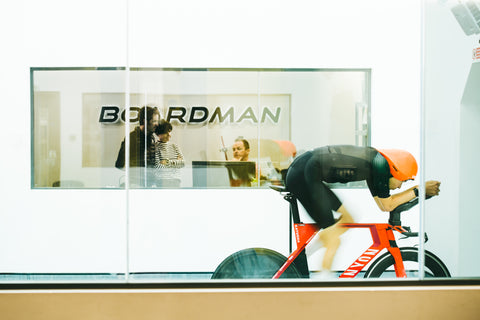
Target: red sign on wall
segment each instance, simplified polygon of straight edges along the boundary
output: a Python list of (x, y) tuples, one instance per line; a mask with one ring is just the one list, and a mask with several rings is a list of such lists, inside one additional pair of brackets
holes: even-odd
[(480, 60), (480, 47), (473, 49), (473, 60)]

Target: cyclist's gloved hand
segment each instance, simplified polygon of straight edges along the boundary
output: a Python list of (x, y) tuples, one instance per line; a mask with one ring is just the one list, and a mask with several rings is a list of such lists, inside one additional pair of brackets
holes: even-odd
[(425, 183), (425, 192), (427, 197), (435, 196), (439, 194), (440, 190), (440, 184), (442, 184), (438, 181), (430, 180)]

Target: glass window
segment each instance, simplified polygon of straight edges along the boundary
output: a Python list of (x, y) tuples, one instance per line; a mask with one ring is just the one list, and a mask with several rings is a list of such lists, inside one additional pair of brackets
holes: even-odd
[(115, 140), (115, 132), (124, 130), (124, 123), (118, 118), (126, 116), (123, 114), (125, 97), (125, 71), (121, 69), (75, 68), (32, 68), (31, 78), (33, 102), (32, 107), (32, 139), (33, 143), (32, 166), (32, 188), (118, 188), (121, 184), (121, 176), (114, 166), (115, 160), (112, 156), (117, 154), (120, 143)]
[[(125, 175), (129, 172), (129, 188), (193, 188), (259, 187), (282, 183), (282, 175), (296, 155), (319, 145), (336, 144), (369, 145), (370, 70), (308, 70), (176, 69), (129, 69), (130, 88), (129, 109), (125, 108), (125, 71), (121, 69), (83, 68), (32, 69), (33, 113), (33, 128), (32, 185), (36, 188), (125, 188)], [(125, 123), (129, 123), (129, 139), (125, 139)]]
[(426, 3), (425, 18), (425, 125), (424, 129), (425, 135), (424, 153), (425, 157), (425, 180), (437, 180), (441, 182), (441, 196), (425, 201), (424, 226), (429, 238), (428, 242), (424, 244), (425, 249), (438, 255), (449, 269), (454, 278), (479, 278), (480, 270), (476, 266), (480, 261), (480, 251), (475, 248), (480, 239), (476, 226), (477, 214), (477, 182), (480, 177), (478, 166), (479, 149), (480, 97), (480, 47), (479, 43), (480, 25), (471, 17), (478, 16), (480, 5), (479, 1), (468, 1), (453, 3), (435, 1)]
[[(211, 277), (231, 279), (230, 269), (253, 278), (269, 279), (295, 249), (295, 236), (310, 235), (312, 219), (281, 190), (287, 169), (295, 158), (315, 147), (337, 144), (406, 149), (414, 154), (420, 166), (418, 179), (402, 184), (404, 190), (427, 181), (441, 180), (441, 194), (405, 210), (400, 222), (381, 212), (364, 183), (331, 185), (334, 193), (355, 215), (356, 226), (343, 235), (333, 266), (334, 275), (397, 278), (391, 254), (370, 247), (376, 236), (372, 223), (380, 223), (388, 232), (405, 225), (413, 227), (410, 237), (382, 238), (389, 245), (403, 247), (407, 278), (420, 279), (432, 277), (478, 278), (478, 233), (475, 229), (475, 193), (479, 108), (479, 33), (473, 20), (480, 7), (474, 2), (453, 5), (450, 1), (370, 1), (324, 2), (308, 7), (278, 5), (273, 12), (268, 3), (257, 2), (255, 8), (200, 2), (188, 7), (176, 3), (141, 0), (118, 3), (113, 1), (83, 3), (74, 11), (56, 4), (53, 12), (41, 1), (26, 1), (26, 33), (12, 31), (12, 38), (25, 40), (9, 46), (21, 48), (21, 55), (8, 57), (2, 80), (6, 105), (15, 106), (15, 121), (7, 121), (0, 128), (5, 137), (19, 134), (6, 142), (6, 155), (0, 159), (3, 172), (1, 209), (0, 282), (37, 281), (115, 281), (119, 282), (210, 281)], [(312, 244), (287, 273), (290, 277), (318, 280), (324, 249)], [(306, 229), (295, 229), (290, 214), (297, 210)], [(105, 23), (105, 17), (116, 17), (112, 23)], [(292, 68), (265, 68), (261, 66), (287, 66)], [(258, 262), (261, 268), (248, 268)]]

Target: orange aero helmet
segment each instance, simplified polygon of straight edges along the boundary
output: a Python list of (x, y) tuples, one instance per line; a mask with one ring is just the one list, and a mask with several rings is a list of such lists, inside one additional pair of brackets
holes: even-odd
[(415, 179), (418, 170), (418, 166), (416, 161), (412, 154), (404, 150), (394, 149), (380, 149), (379, 152), (384, 156), (388, 163), (390, 167), (390, 171), (393, 177), (401, 181), (407, 181), (405, 180)]

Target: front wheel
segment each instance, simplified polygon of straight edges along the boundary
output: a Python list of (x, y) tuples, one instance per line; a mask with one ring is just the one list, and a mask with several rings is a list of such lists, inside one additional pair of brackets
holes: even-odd
[[(365, 274), (365, 278), (395, 277), (394, 264), (394, 257), (388, 252), (387, 252), (374, 261)], [(439, 258), (429, 251), (425, 251), (425, 277), (450, 277), (450, 273), (444, 263)], [(407, 277), (418, 277), (418, 272), (419, 268), (418, 263), (418, 248), (412, 247), (399, 248), (400, 249), (407, 275)]]
[[(212, 275), (212, 279), (271, 279), (288, 258), (275, 251), (263, 248), (249, 248), (237, 252), (229, 256), (220, 264)], [(280, 278), (302, 278), (301, 274), (293, 262), (285, 271)]]

